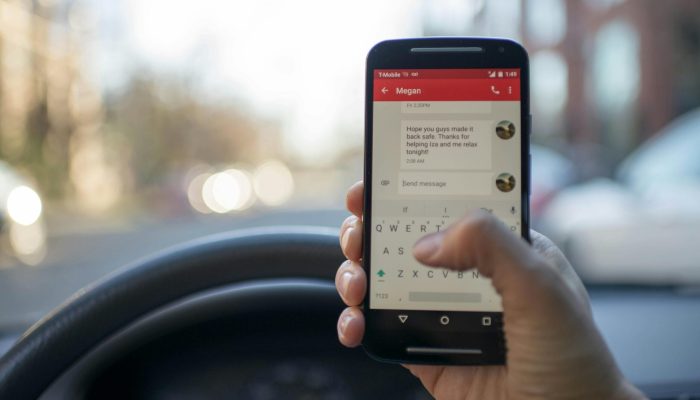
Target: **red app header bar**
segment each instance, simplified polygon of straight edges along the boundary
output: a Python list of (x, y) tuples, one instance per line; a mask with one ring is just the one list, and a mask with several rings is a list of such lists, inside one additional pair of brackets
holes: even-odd
[(373, 101), (520, 101), (520, 82), (518, 69), (420, 69), (418, 70), (374, 70)]

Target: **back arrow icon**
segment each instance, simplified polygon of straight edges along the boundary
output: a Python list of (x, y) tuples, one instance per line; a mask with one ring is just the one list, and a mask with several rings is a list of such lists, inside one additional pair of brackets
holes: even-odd
[(407, 321), (408, 316), (406, 315), (398, 315), (398, 317), (401, 322), (401, 323), (405, 323), (406, 319)]
[(389, 91), (388, 90), (386, 87), (383, 87), (381, 90), (382, 93), (385, 94)]

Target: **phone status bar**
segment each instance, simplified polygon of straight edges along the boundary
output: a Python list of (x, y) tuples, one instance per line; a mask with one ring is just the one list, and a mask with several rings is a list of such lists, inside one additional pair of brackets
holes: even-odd
[(374, 70), (374, 79), (479, 79), (490, 78), (497, 79), (501, 78), (510, 79), (516, 79), (520, 77), (520, 69), (480, 69), (378, 69)]

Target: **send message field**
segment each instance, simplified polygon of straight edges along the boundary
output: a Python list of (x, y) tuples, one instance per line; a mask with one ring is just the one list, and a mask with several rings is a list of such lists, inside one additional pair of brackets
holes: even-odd
[(489, 172), (399, 172), (399, 194), (404, 195), (490, 195), (493, 187), (492, 180), (493, 173)]

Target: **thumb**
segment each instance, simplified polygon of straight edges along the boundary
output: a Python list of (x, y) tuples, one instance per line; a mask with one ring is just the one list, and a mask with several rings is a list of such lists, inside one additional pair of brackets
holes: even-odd
[(498, 220), (490, 214), (482, 211), (478, 211), (469, 214), (463, 219), (440, 232), (425, 236), (416, 243), (413, 250), (414, 257), (420, 262), (428, 266), (443, 267), (455, 270), (477, 269), (480, 274), (491, 279), (495, 289), (501, 294), (508, 291), (508, 286), (517, 285), (542, 266), (542, 261), (523, 239), (516, 236), (510, 231)]

